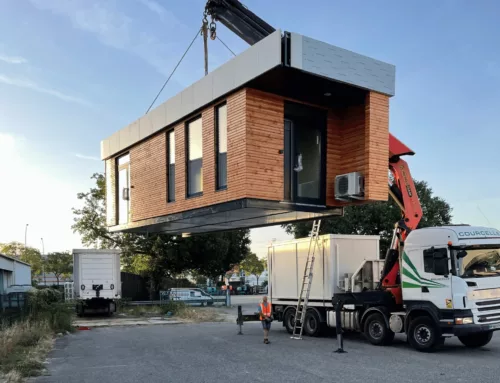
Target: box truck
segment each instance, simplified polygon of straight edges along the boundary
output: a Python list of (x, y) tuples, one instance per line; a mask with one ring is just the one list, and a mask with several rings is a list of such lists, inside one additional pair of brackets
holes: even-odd
[[(313, 270), (313, 281), (311, 287), (308, 304), (308, 311), (304, 325), (305, 334), (311, 336), (318, 336), (326, 326), (335, 327), (334, 309), (331, 298), (336, 294), (352, 289), (356, 291), (362, 291), (368, 288), (374, 288), (378, 282), (383, 266), (383, 260), (378, 259), (380, 236), (342, 235), (329, 234), (320, 236), (321, 248), (316, 254)], [(268, 294), (273, 306), (273, 311), (277, 320), (282, 321), (288, 332), (293, 333), (295, 312), (302, 284), (302, 280), (310, 243), (310, 238), (304, 238), (274, 244), (269, 247), (268, 258), (269, 277)]]
[(73, 249), (73, 265), (74, 292), (76, 303), (76, 310), (79, 317), (87, 313), (104, 313), (110, 315), (116, 311), (116, 300), (121, 299), (121, 282), (120, 259), (120, 251), (116, 250), (86, 249)]

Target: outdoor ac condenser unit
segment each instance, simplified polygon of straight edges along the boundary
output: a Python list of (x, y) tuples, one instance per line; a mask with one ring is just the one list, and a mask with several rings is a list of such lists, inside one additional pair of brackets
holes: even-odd
[(364, 199), (364, 179), (363, 175), (359, 172), (353, 172), (349, 173), (336, 176), (335, 181), (335, 199), (343, 201), (356, 200), (360, 200)]

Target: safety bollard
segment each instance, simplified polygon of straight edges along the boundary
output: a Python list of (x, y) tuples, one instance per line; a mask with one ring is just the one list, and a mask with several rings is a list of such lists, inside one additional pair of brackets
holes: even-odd
[(237, 323), (239, 327), (239, 330), (238, 335), (243, 335), (242, 331), (243, 319), (242, 310), (242, 306), (240, 305), (238, 305), (238, 314)]
[(343, 349), (343, 333), (341, 319), (341, 311), (343, 304), (343, 303), (340, 299), (336, 302), (335, 306), (336, 324), (336, 330), (338, 345), (338, 349), (334, 352), (337, 353), (346, 353), (348, 352)]

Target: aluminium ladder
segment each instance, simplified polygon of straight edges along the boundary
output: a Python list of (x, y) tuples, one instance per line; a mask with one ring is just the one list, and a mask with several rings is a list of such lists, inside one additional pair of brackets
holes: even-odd
[(302, 339), (302, 335), (304, 323), (313, 277), (313, 271), (316, 247), (320, 246), (319, 236), (321, 220), (314, 220), (311, 232), (308, 254), (305, 266), (301, 289), (298, 301), (294, 319), (292, 339)]

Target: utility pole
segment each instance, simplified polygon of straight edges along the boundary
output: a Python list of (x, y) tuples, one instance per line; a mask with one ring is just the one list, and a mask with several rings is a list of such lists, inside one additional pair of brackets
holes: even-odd
[(25, 229), (25, 250), (27, 246), (27, 232), (29, 224), (26, 224)]
[(42, 248), (42, 271), (43, 275), (44, 285), (46, 285), (45, 265), (45, 259), (44, 242), (43, 237), (41, 238)]

